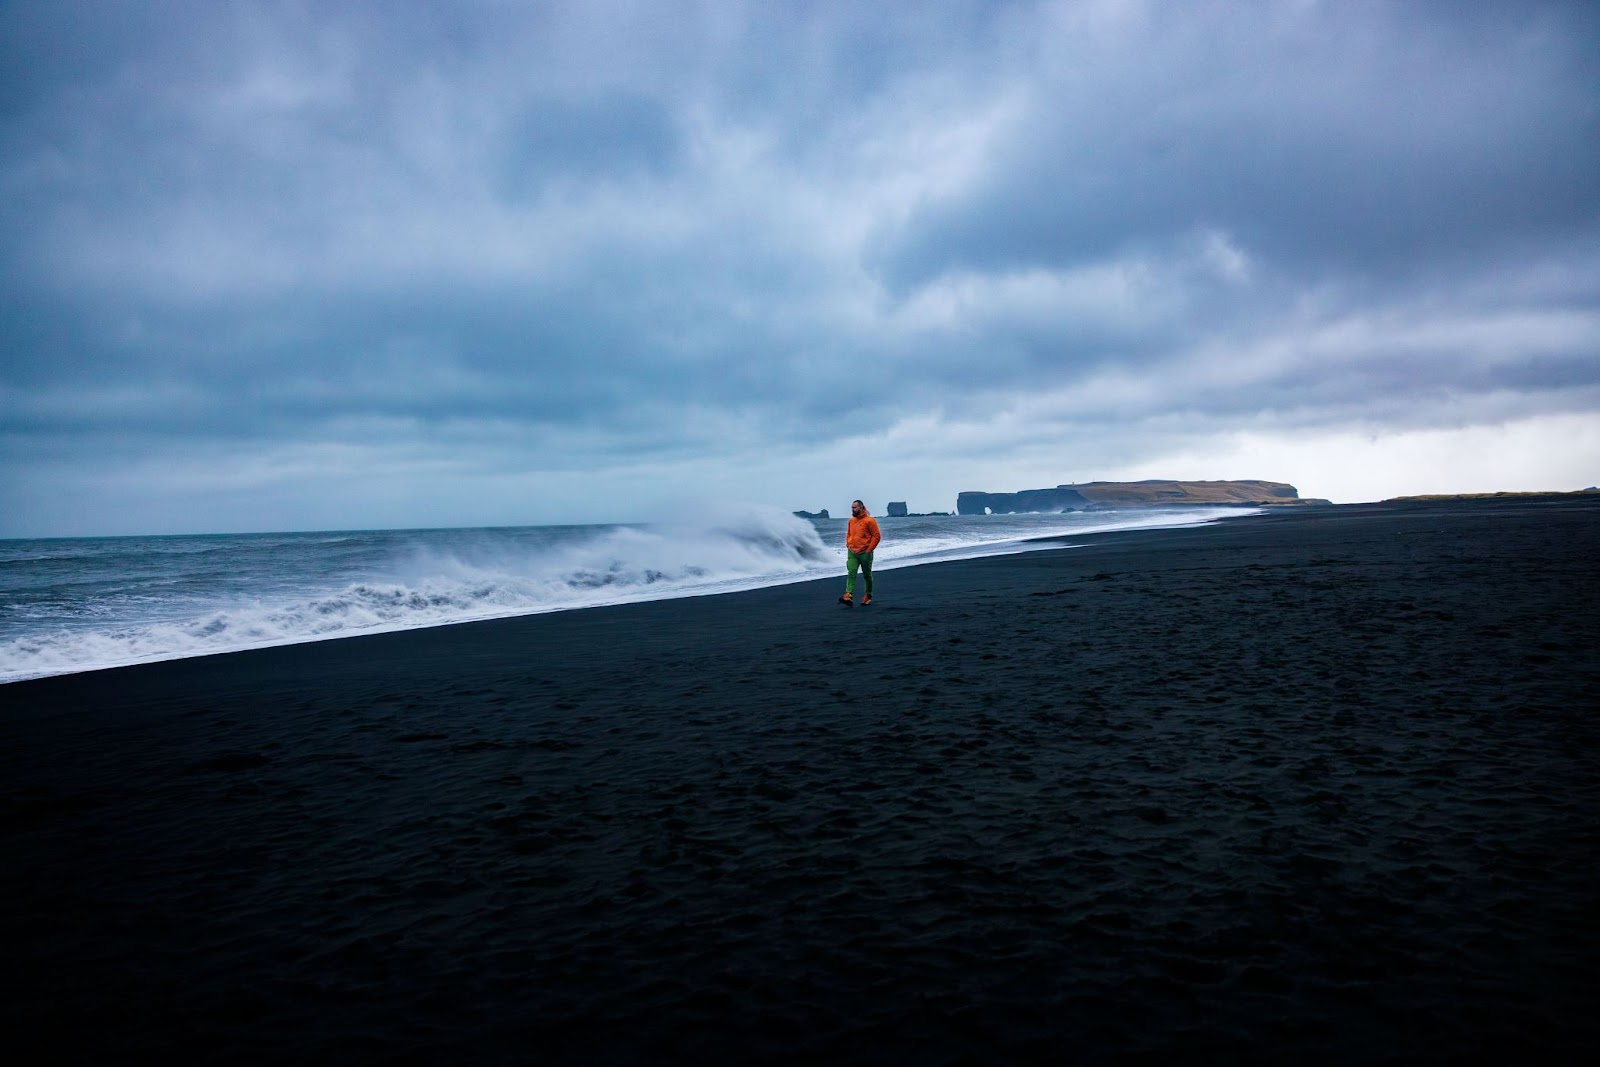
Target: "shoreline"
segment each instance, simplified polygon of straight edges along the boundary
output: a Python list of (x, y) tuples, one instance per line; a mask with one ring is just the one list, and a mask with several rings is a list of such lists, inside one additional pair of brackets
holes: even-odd
[(842, 577), (734, 593), (466, 623), (18, 681), (0, 687), (0, 827), (9, 861), (0, 880), (0, 915), (24, 993), (2, 1009), (16, 1034), (47, 1037), (63, 1063), (103, 1040), (129, 1058), (205, 1050), (242, 1060), (617, 1062), (806, 1061), (1022, 1062), (1043, 1056), (1318, 1062), (1578, 1055), (1599, 1040), (1600, 928), (1588, 910), (1600, 893), (1600, 728), (1589, 709), (1600, 682), (1600, 503), (1513, 500), (1288, 508), (1191, 527), (1069, 536), (1074, 552), (1040, 551), (886, 570), (870, 609), (833, 604)]
[[(55, 601), (24, 571), (7, 579), (14, 584), (14, 618), (0, 642), (0, 685), (98, 670), (473, 622), (730, 592), (827, 579), (843, 567), (842, 544), (834, 558), (835, 532), (793, 518), (746, 512), (721, 519), (710, 545), (670, 525), (633, 531), (601, 525), (575, 541), (558, 529), (527, 526), (499, 531), (378, 531), (360, 536), (336, 566), (313, 552), (302, 560), (302, 546), (323, 544), (327, 534), (269, 534), (266, 559), (250, 537), (196, 536), (175, 539), (196, 553), (243, 552), (248, 582), (205, 576), (176, 612), (159, 609), (166, 585), (185, 586), (191, 577), (176, 571), (161, 582), (163, 561), (149, 561), (158, 573), (141, 573), (142, 564), (111, 556), (140, 574), (104, 601)], [(1102, 515), (1096, 518), (1033, 515), (963, 520), (948, 527), (909, 520), (877, 561), (878, 571), (1034, 549), (1028, 539), (1047, 533), (1117, 530), (1129, 525), (1190, 525), (1227, 512), (1207, 507)], [(121, 581), (95, 551), (84, 565), (82, 585)], [(739, 556), (730, 567), (717, 565), (718, 545)], [(292, 581), (302, 571), (320, 575), (320, 581)], [(26, 560), (55, 559), (47, 552)]]
[[(369, 581), (382, 588), (392, 580), (353, 577), (342, 590), (337, 581), (313, 593), (301, 592), (301, 603), (244, 593), (241, 599), (199, 607), (186, 619), (130, 619), (97, 631), (45, 630), (0, 641), (19, 658), (0, 669), (0, 685), (163, 662), (417, 630), (660, 600), (695, 598), (829, 580), (843, 567), (842, 551), (835, 567), (810, 565), (804, 571), (778, 570), (766, 573), (725, 575), (706, 581), (668, 581), (659, 586), (622, 583), (618, 590), (589, 599), (538, 601), (469, 610), (457, 604), (456, 618), (405, 619), (335, 627), (272, 637), (230, 638), (215, 642), (194, 637), (195, 629), (216, 624), (230, 633), (249, 629), (251, 612), (265, 613), (265, 623), (278, 627), (278, 615), (293, 615), (307, 597), (332, 599), (334, 608), (367, 609), (361, 598)], [(1059, 533), (1038, 535), (1017, 533), (1013, 540), (1004, 536), (933, 548), (919, 547), (916, 537), (909, 556), (898, 542), (876, 565), (880, 573), (931, 564), (1051, 548), (1064, 537)], [(1124, 512), (1115, 522), (1103, 516), (1099, 525), (1071, 531), (1070, 537), (1119, 530), (1129, 527), (1168, 528), (1220, 520), (1223, 508), (1207, 506), (1185, 516), (1182, 508), (1152, 509), (1150, 515), (1135, 517)], [(87, 655), (68, 668), (58, 663), (21, 667), (22, 656), (50, 648), (63, 662), (68, 654), (59, 642), (70, 642), (75, 636), (97, 655), (92, 662)], [(141, 643), (147, 647), (138, 657), (117, 656), (106, 648), (119, 642)], [(398, 580), (404, 592), (426, 599), (433, 594)], [(403, 536), (413, 531), (379, 531), (383, 537)], [(499, 577), (514, 585), (519, 577), (514, 573)], [(182, 540), (208, 540), (209, 534)], [(161, 651), (162, 642), (178, 644)], [(317, 533), (291, 537), (322, 537)], [(539, 526), (514, 529), (537, 531)]]

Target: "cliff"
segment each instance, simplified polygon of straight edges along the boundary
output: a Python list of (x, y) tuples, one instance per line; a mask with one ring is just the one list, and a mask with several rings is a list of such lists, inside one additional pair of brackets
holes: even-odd
[(964, 515), (998, 514), (1040, 512), (1050, 513), (1086, 509), (1091, 502), (1073, 487), (1062, 486), (1054, 489), (1027, 490), (1015, 493), (994, 493), (967, 491), (959, 492), (957, 500), (957, 513)]
[(1136, 482), (1093, 482), (1011, 493), (994, 493), (965, 491), (958, 494), (957, 513), (966, 515), (1047, 512), (1116, 507), (1143, 507), (1197, 504), (1203, 505), (1275, 506), (1328, 503), (1324, 500), (1299, 498), (1296, 488), (1288, 484), (1257, 480), (1221, 481), (1177, 481), (1154, 479)]

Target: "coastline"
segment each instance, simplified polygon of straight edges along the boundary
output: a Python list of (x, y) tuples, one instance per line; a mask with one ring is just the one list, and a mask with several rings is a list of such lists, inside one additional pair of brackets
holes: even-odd
[[(820, 524), (758, 508), (727, 507), (713, 515), (710, 530), (669, 522), (642, 526), (528, 527), (79, 539), (11, 544), (0, 587), (5, 623), (0, 626), (0, 683), (270, 647), (642, 601), (708, 595), (829, 578), (843, 565), (842, 522)], [(878, 571), (1025, 549), (1039, 535), (1192, 523), (1225, 514), (1227, 509), (1207, 507), (1082, 514), (890, 519), (890, 543), (875, 561)]]
[(422, 1059), (685, 1062), (736, 1058), (1017, 1062), (1037, 1056), (1364, 1060), (1575, 1054), (1595, 1043), (1600, 930), (1586, 909), (1600, 894), (1600, 728), (1587, 710), (1600, 686), (1600, 501), (1318, 505), (1188, 527), (1063, 537), (1075, 547), (885, 571), (871, 609), (838, 609), (836, 579), (701, 597), (601, 607), (176, 660), (0, 685), (5, 934), (27, 991), (4, 1009), (14, 1032), (49, 1033), (63, 1062), (85, 1055), (78, 1041), (111, 1040), (129, 1057), (205, 1048), (249, 1061)]

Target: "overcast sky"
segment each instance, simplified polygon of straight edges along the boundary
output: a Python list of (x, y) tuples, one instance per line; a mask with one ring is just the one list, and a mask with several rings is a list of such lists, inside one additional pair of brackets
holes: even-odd
[(1340, 502), (1424, 492), (1582, 488), (1600, 482), (1600, 4), (1589, 2), (905, 2), (140, 2), (16, 0), (0, 4), (0, 536), (632, 521), (713, 499), (845, 513), (851, 497), (949, 511), (959, 490), (1009, 491), (1098, 478), (1267, 478)]

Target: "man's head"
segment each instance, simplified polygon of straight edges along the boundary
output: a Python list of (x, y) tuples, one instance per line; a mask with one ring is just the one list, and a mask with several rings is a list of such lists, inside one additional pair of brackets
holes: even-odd
[(866, 514), (866, 509), (862, 501), (858, 499), (853, 501), (851, 507), (851, 512), (853, 516), (859, 517)]

